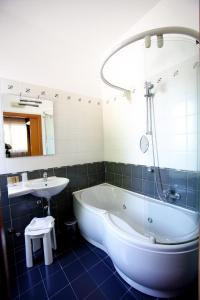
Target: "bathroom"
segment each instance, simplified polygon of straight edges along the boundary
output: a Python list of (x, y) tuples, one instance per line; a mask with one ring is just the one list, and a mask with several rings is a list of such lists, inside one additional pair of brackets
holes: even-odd
[[(0, 299), (78, 299), (99, 300), (135, 299), (154, 300), (159, 299), (198, 300), (198, 240), (200, 184), (200, 158), (198, 154), (200, 145), (199, 50), (199, 0), (147, 0), (103, 1), (0, 0), (0, 35), (1, 39), (0, 58), (0, 189)], [(47, 235), (40, 230), (31, 231), (32, 220), (44, 222), (52, 220), (48, 231), (52, 235), (48, 241), (44, 239)], [(32, 234), (28, 234), (27, 225)], [(40, 239), (34, 236), (40, 233)]]

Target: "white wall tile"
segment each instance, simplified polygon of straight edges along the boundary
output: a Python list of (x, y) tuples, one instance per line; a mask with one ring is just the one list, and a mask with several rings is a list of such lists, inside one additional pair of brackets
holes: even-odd
[[(151, 79), (155, 86), (153, 92), (155, 93), (154, 100), (154, 105), (156, 129), (157, 143), (160, 166), (179, 169), (183, 169), (196, 170), (197, 164), (197, 158), (196, 154), (197, 148), (197, 110), (195, 111), (197, 104), (197, 99), (196, 74), (193, 69), (193, 58), (179, 65), (172, 67), (163, 74), (158, 74)], [(142, 164), (153, 165), (153, 157), (151, 145), (146, 154), (142, 154), (139, 147), (139, 142), (141, 137), (146, 131), (146, 110), (143, 85), (142, 81), (129, 106), (122, 96), (119, 103), (110, 102), (108, 105), (104, 100), (103, 106), (104, 142), (104, 154), (105, 160), (113, 160), (138, 164)], [(175, 78), (171, 75), (175, 69), (179, 69), (179, 74)], [(155, 78), (162, 77), (162, 83), (157, 84)], [(148, 137), (151, 144), (151, 136)]]
[[(8, 93), (8, 84), (13, 84), (13, 89), (15, 93), (19, 94), (21, 90), (25, 94), (26, 87), (31, 89), (29, 96), (35, 96), (41, 93), (41, 91), (45, 91), (45, 97), (50, 99), (54, 98), (54, 116), (55, 142), (56, 154), (51, 156), (15, 158), (5, 158), (4, 150), (2, 118), (2, 114), (1, 112), (0, 125), (0, 129), (2, 134), (0, 134), (0, 157), (1, 161), (0, 166), (0, 173), (17, 172), (27, 170), (31, 170), (43, 168), (56, 167), (64, 165), (71, 165), (80, 163), (84, 163), (103, 160), (103, 140), (102, 107), (96, 104), (100, 99), (85, 97), (84, 95), (72, 94), (63, 91), (50, 89), (46, 87), (39, 86), (8, 80), (1, 79), (1, 92)], [(91, 100), (91, 105), (87, 102)], [(56, 93), (60, 96), (55, 97)], [(79, 97), (83, 100), (78, 101)]]

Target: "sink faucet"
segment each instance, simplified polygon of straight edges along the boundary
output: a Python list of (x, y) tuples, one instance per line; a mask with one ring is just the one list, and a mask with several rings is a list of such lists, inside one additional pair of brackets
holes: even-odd
[(47, 172), (43, 172), (43, 179), (46, 183), (47, 182), (48, 176)]

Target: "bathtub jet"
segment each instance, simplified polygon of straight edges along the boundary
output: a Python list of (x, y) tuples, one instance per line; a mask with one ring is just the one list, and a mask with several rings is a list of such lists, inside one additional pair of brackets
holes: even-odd
[(117, 271), (124, 280), (133, 287), (142, 292), (152, 296), (166, 298), (173, 297), (180, 294), (195, 280), (198, 270), (198, 245), (199, 215), (198, 213), (163, 202), (107, 184), (103, 184), (79, 191), (73, 193), (74, 199), (73, 203), (75, 215), (78, 221), (80, 232), (87, 241), (107, 252), (112, 260)]

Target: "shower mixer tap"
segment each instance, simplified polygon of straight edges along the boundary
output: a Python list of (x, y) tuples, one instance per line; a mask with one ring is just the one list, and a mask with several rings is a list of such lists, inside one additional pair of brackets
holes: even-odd
[(166, 200), (170, 200), (174, 201), (182, 199), (181, 198), (181, 197), (180, 193), (177, 192), (173, 190), (163, 190), (163, 195), (165, 199)]

